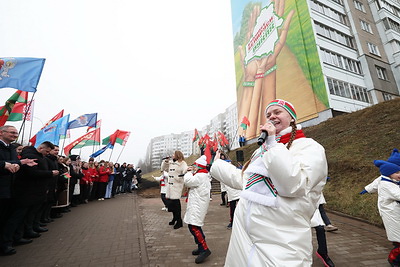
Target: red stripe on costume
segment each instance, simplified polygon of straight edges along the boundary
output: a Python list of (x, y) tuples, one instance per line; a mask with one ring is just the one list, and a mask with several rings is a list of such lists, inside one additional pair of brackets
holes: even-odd
[(209, 249), (208, 248), (207, 244), (206, 243), (205, 239), (204, 239), (202, 234), (198, 227), (197, 227), (193, 225), (190, 226), (192, 231), (195, 235), (197, 240), (198, 240), (200, 244), (203, 248), (205, 250)]

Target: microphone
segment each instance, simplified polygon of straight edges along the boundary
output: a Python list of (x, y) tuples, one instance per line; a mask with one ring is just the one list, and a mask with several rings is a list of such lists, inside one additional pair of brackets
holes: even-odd
[[(264, 130), (263, 129), (258, 139), (257, 144), (260, 146), (265, 142), (268, 136), (268, 132)], [(274, 125), (275, 125), (275, 122), (273, 121), (268, 121), (271, 123)]]

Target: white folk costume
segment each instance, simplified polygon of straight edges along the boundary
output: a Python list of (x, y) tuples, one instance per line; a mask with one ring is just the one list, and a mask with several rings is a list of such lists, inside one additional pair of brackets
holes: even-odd
[(161, 166), (161, 170), (163, 171), (167, 171), (168, 173), (168, 182), (166, 185), (166, 198), (169, 199), (179, 199), (181, 198), (184, 182), (183, 177), (186, 172), (188, 167), (185, 161), (180, 161), (182, 162), (177, 161), (169, 160), (167, 161), (163, 161)]
[(210, 200), (209, 194), (211, 187), (209, 180), (210, 176), (206, 169), (201, 169), (194, 174), (190, 172), (186, 173), (184, 177), (184, 182), (185, 186), (189, 188), (188, 199), (186, 213), (183, 220), (186, 224), (190, 224), (198, 226), (203, 226), (205, 217), (207, 212)]
[(266, 143), (253, 153), (251, 161), (247, 169), (243, 173), (234, 166), (219, 159), (214, 162), (211, 169), (211, 175), (231, 187), (238, 189), (243, 189), (235, 214), (231, 238), (226, 258), (225, 266), (232, 267), (255, 266), (292, 266), (312, 266), (312, 235), (310, 225), (310, 220), (317, 208), (321, 193), (327, 177), (327, 164), (324, 148), (312, 139), (304, 137), (301, 127), (298, 126), (296, 137), (288, 151), (285, 145), (290, 137), (291, 127), (281, 131), (282, 135), (278, 144), (274, 136), (269, 136)]

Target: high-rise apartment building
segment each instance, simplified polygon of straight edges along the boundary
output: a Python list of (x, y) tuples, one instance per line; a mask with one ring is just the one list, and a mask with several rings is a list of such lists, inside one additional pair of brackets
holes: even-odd
[[(172, 155), (175, 150), (179, 150), (187, 157), (193, 154), (200, 154), (200, 150), (198, 146), (197, 142), (193, 142), (194, 132), (193, 130), (176, 134), (172, 134), (160, 136), (153, 138), (148, 146), (146, 156), (146, 161), (150, 162), (151, 167), (154, 169), (160, 168), (162, 158), (169, 155)], [(237, 133), (238, 124), (236, 102), (226, 109), (224, 113), (219, 114), (215, 117), (211, 119), (210, 123), (202, 128), (199, 132), (200, 135), (208, 134), (213, 140), (215, 135), (219, 130), (224, 134), (231, 144), (230, 145), (230, 149), (238, 148)]]
[[(390, 2), (379, 0), (374, 1), (360, 0), (308, 0), (309, 8), (322, 68), (329, 94), (329, 103), (334, 112), (350, 112), (399, 96), (399, 83), (400, 77), (398, 68), (400, 59), (398, 55), (400, 47), (400, 18), (395, 15), (399, 10), (399, 2), (388, 0)], [(388, 5), (394, 13), (387, 10)]]

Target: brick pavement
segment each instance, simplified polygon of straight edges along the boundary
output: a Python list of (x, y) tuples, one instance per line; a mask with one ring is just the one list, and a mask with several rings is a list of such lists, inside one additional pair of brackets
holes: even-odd
[[(134, 194), (124, 194), (110, 200), (90, 202), (86, 205), (81, 205), (73, 209), (63, 217), (48, 225), (49, 232), (44, 233), (31, 244), (17, 247), (17, 254), (12, 256), (0, 257), (0, 266), (114, 266), (135, 266), (164, 267), (197, 266), (191, 253), (196, 246), (185, 224), (183, 228), (175, 230), (167, 224), (172, 219), (172, 214), (161, 210), (161, 200), (157, 198), (142, 198)], [(339, 231), (327, 233), (329, 253), (336, 266), (390, 266), (385, 259), (392, 245), (387, 240), (383, 229), (349, 218), (340, 216), (332, 213), (328, 213), (332, 222), (339, 227)], [(223, 266), (230, 235), (230, 230), (225, 229), (229, 219), (229, 208), (219, 206), (220, 200), (219, 195), (214, 195), (203, 229), (212, 254), (201, 266)], [(313, 267), (324, 266), (315, 255)], [(182, 199), (182, 209), (184, 215), (186, 204)], [(313, 234), (314, 249), (316, 246), (315, 234)]]

